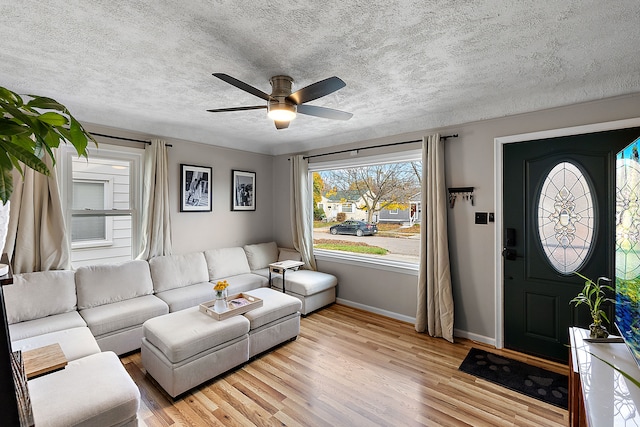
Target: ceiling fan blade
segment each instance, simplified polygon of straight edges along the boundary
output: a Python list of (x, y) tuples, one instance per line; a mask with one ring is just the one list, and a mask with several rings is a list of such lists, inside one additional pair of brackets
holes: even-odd
[(290, 122), (288, 121), (274, 121), (275, 127), (279, 130), (288, 128)]
[(213, 73), (213, 77), (214, 76), (232, 85), (253, 95), (268, 101), (272, 99), (270, 95), (254, 87), (235, 78), (223, 73)]
[(212, 112), (224, 112), (243, 111), (248, 110), (265, 109), (268, 107), (266, 106), (248, 106), (244, 107), (235, 107), (229, 108), (215, 109), (211, 109), (205, 111)]
[(314, 100), (334, 92), (346, 86), (346, 84), (339, 78), (334, 76), (324, 80), (314, 83), (299, 90), (289, 95), (286, 99), (298, 105)]
[(342, 111), (328, 108), (304, 104), (306, 105), (297, 105), (297, 113), (313, 116), (330, 119), (339, 120), (349, 120), (354, 114)]

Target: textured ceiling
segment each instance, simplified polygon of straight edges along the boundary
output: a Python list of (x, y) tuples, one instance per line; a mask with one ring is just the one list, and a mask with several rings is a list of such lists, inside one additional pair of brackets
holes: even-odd
[[(270, 154), (286, 153), (468, 122), (631, 93), (640, 92), (640, 4), (639, 0), (594, 1), (522, 0), (458, 1), (362, 0), (348, 1), (242, 0), (128, 1), (98, 0), (3, 0), (0, 5), (0, 84), (18, 92), (50, 96), (67, 105), (80, 121), (152, 134)], [(344, 122), (299, 115), (286, 130), (277, 131), (263, 110), (212, 114), (207, 109), (260, 104), (264, 101), (212, 77), (213, 72), (227, 73), (270, 94), (269, 77), (283, 73), (294, 78), (294, 90), (336, 74), (347, 83), (347, 87), (310, 103), (354, 113), (353, 119)]]

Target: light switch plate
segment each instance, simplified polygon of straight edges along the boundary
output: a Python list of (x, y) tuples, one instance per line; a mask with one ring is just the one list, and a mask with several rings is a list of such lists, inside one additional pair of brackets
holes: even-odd
[(486, 212), (476, 212), (475, 215), (475, 224), (488, 224), (488, 213)]

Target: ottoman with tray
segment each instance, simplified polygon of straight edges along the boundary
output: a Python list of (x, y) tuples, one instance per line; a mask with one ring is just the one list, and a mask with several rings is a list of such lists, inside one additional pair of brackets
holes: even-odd
[(217, 320), (201, 311), (199, 306), (174, 312), (147, 320), (143, 325), (143, 334), (141, 350), (142, 362), (147, 372), (173, 398), (196, 386), (248, 361), (253, 357), (279, 344), (296, 338), (300, 328), (300, 314), (301, 302), (296, 298), (268, 288), (261, 288), (243, 293), (262, 300), (262, 305), (243, 314), (235, 315), (223, 320)]
[(249, 356), (249, 342), (248, 335), (250, 323), (248, 319), (241, 315), (218, 321), (199, 311), (199, 307), (192, 307), (147, 320), (143, 325), (143, 335), (141, 349), (142, 363), (146, 370), (170, 396), (175, 397), (202, 383), (246, 362)]

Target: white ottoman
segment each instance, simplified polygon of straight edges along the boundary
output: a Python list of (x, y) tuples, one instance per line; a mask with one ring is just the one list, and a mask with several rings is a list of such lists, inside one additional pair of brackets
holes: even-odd
[(206, 381), (248, 361), (249, 357), (249, 320), (240, 314), (219, 322), (201, 312), (197, 306), (150, 319), (144, 322), (141, 350), (142, 363), (147, 371), (170, 396), (175, 397)]
[(300, 329), (300, 311), (302, 304), (299, 299), (270, 288), (258, 288), (244, 293), (254, 296), (263, 300), (263, 306), (243, 314), (250, 322), (249, 341), (249, 357), (251, 358), (279, 344), (296, 338)]
[(65, 369), (27, 381), (35, 423), (37, 427), (100, 426), (137, 426), (137, 413), (140, 402), (140, 392), (114, 352), (102, 352), (69, 362)]
[[(336, 298), (336, 294), (335, 290), (337, 283), (337, 278), (331, 274), (310, 270), (299, 270), (295, 271), (288, 271), (285, 276), (285, 290), (287, 294), (294, 296), (302, 302), (301, 314), (306, 315), (322, 307), (335, 302)], [(272, 286), (277, 289), (282, 289), (282, 276), (278, 275), (272, 277)]]

